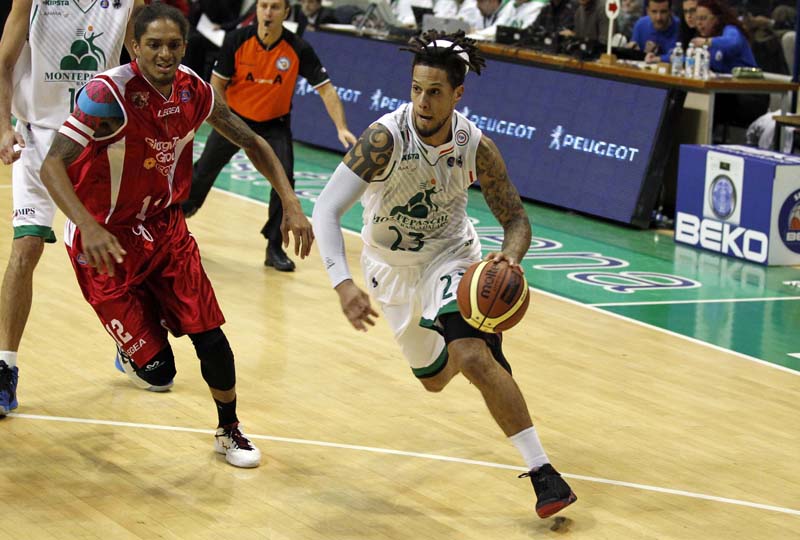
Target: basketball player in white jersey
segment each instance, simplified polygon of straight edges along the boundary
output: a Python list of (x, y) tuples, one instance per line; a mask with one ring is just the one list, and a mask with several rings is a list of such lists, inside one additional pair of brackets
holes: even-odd
[[(518, 265), (531, 244), (531, 227), (517, 191), (507, 176), (505, 164), (495, 144), (454, 108), (464, 93), (463, 80), (470, 69), (479, 74), (484, 63), (473, 42), (461, 32), (449, 36), (433, 31), (411, 40), (408, 50), (414, 53), (410, 102), (371, 125), (341, 162), (317, 201), (313, 215), (313, 227), (324, 262), (346, 317), (357, 330), (366, 330), (377, 315), (370, 303), (370, 295), (379, 305), (416, 377), (429, 392), (440, 392), (459, 371), (479, 389), (496, 422), (522, 454), (537, 497), (536, 510), (539, 517), (547, 518), (577, 500), (569, 486), (550, 464), (532, 422), (525, 402), (502, 352), (500, 336), (481, 332), (468, 325), (458, 312), (455, 292), (463, 272), (481, 257), (480, 241), (466, 213), (468, 187), (478, 179), (486, 202), (504, 229), (502, 251), (487, 255), (487, 259)], [(364, 209), (362, 267), (369, 295), (354, 284), (346, 263), (340, 216), (360, 198)]]
[[(43, 251), (44, 243), (56, 242), (52, 227), (56, 207), (39, 177), (41, 164), (57, 131), (72, 111), (79, 90), (95, 74), (118, 65), (123, 44), (130, 41), (130, 18), (135, 7), (144, 5), (144, 0), (71, 0), (56, 2), (41, 0), (14, 0), (0, 43), (0, 160), (7, 165), (13, 163), (12, 175), (14, 208), (13, 215), (14, 239), (0, 293), (0, 417), (17, 407), (16, 389), (18, 378), (17, 353), (31, 307), (33, 273)], [(16, 130), (11, 123), (11, 114), (17, 119)]]

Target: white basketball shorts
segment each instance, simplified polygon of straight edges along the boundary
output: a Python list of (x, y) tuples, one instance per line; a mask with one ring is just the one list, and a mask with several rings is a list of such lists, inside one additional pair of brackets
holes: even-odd
[(56, 206), (40, 178), (41, 166), (57, 131), (17, 122), (16, 129), (23, 136), (26, 146), (22, 149), (20, 158), (12, 164), (13, 210), (14, 239), (26, 236), (37, 236), (49, 243), (55, 242), (56, 238), (52, 228)]
[(440, 315), (457, 311), (456, 292), (458, 284), (466, 269), (481, 258), (480, 242), (475, 238), (439, 255), (427, 264), (420, 266), (401, 266), (384, 263), (377, 251), (365, 247), (361, 259), (362, 269), (370, 295), (379, 306), (414, 374), (418, 377), (423, 378), (439, 372), (448, 358), (438, 319)]

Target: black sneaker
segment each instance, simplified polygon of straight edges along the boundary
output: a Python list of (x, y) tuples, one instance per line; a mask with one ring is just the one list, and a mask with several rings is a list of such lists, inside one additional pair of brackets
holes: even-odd
[(276, 248), (268, 246), (266, 252), (265, 266), (272, 267), (279, 271), (286, 272), (291, 272), (295, 270), (295, 264), (286, 254), (282, 248)]
[(536, 511), (539, 517), (543, 519), (552, 516), (578, 499), (570, 487), (557, 471), (549, 463), (542, 466), (537, 470), (519, 475), (519, 478), (530, 477), (537, 498)]
[(4, 416), (18, 407), (18, 402), (16, 396), (16, 391), (18, 379), (18, 367), (8, 367), (5, 361), (0, 360), (0, 417)]

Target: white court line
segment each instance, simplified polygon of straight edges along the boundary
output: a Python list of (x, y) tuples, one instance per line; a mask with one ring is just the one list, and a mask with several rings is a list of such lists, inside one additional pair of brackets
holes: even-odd
[(710, 299), (662, 301), (638, 302), (617, 302), (603, 303), (585, 304), (590, 306), (597, 307), (639, 306), (659, 305), (686, 304), (722, 303), (754, 302), (771, 301), (800, 300), (800, 296), (786, 296), (784, 297), (741, 298), (729, 299)]
[[(800, 371), (776, 364), (748, 355), (688, 336), (628, 317), (599, 308), (599, 304), (588, 304), (530, 286), (530, 289), (537, 293), (581, 307), (598, 313), (625, 321), (687, 341), (736, 356), (742, 359), (785, 372), (800, 377)], [(232, 197), (263, 206), (268, 206), (266, 203), (240, 195), (226, 191), (220, 188), (212, 188)], [(345, 233), (360, 237), (361, 233), (342, 228)]]
[[(256, 435), (248, 433), (248, 438), (276, 442), (333, 448), (416, 458), (509, 470), (527, 472), (527, 468), (491, 462), (424, 453), (397, 450), (384, 448), (293, 438), (264, 435)], [(567, 473), (561, 472), (562, 476), (573, 479), (616, 486), (704, 500), (800, 516), (800, 510), (777, 506), (668, 488)], [(105, 420), (37, 415), (18, 413), (11, 413), (6, 416), (15, 418), (95, 425), (207, 434), (214, 434), (215, 430)]]

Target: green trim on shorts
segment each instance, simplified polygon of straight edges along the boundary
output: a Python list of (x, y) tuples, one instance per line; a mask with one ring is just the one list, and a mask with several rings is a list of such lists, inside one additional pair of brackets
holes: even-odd
[(431, 365), (421, 368), (412, 368), (412, 371), (417, 378), (428, 378), (437, 375), (446, 365), (448, 358), (447, 346), (445, 345), (442, 351), (436, 360)]
[(42, 237), (46, 243), (55, 243), (57, 240), (52, 228), (52, 227), (33, 225), (14, 226), (14, 234), (13, 238), (16, 239), (28, 236)]
[(437, 319), (442, 315), (450, 313), (458, 313), (459, 311), (457, 301), (452, 301), (440, 308), (434, 320), (420, 318), (419, 326), (437, 331), (439, 331), (439, 328), (435, 326), (436, 319)]

